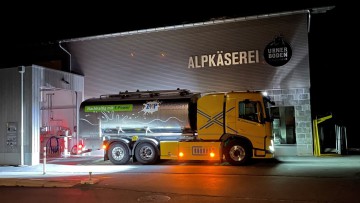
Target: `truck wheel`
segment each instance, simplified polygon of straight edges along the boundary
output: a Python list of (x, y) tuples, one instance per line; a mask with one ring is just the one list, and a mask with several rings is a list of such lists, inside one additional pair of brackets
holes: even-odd
[(143, 164), (151, 164), (155, 163), (158, 159), (158, 157), (159, 155), (157, 150), (153, 144), (147, 142), (143, 142), (143, 143), (138, 144), (135, 149), (135, 154), (134, 152), (137, 161)]
[(129, 160), (130, 158), (129, 151), (126, 145), (122, 143), (113, 143), (112, 145), (111, 143), (108, 153), (109, 159), (113, 164), (120, 165), (126, 164)]
[(232, 165), (238, 166), (247, 164), (249, 161), (251, 157), (251, 148), (246, 144), (237, 140), (232, 140), (228, 145), (225, 150), (225, 157), (228, 162)]

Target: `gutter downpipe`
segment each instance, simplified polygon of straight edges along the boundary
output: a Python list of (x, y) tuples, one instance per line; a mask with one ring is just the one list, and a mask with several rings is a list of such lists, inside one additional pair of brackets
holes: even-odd
[(71, 53), (67, 51), (63, 46), (62, 48), (61, 42), (60, 40), (59, 45), (59, 47), (65, 52), (69, 55), (69, 72), (72, 72), (72, 58)]
[(308, 12), (308, 26), (307, 30), (308, 28), (308, 33), (310, 33), (311, 21), (311, 13), (309, 9)]
[(24, 164), (24, 78), (25, 68), (24, 66), (20, 66), (18, 70), (21, 76), (21, 88), (20, 95), (21, 93), (20, 104), (21, 117), (20, 126), (20, 138), (21, 142), (20, 149), (20, 165), (23, 166)]

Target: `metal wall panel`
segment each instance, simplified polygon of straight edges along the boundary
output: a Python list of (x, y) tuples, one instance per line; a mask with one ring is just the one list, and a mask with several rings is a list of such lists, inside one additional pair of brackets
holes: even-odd
[[(40, 127), (41, 123), (40, 102), (41, 99), (40, 90), (45, 88), (56, 89), (64, 89), (72, 91), (78, 91), (81, 95), (84, 90), (83, 82), (84, 80), (83, 76), (78, 75), (45, 68), (38, 66), (29, 66), (25, 68), (23, 81), (24, 109), (23, 113), (24, 117), (23, 122), (24, 160), (23, 164), (28, 165), (34, 165), (39, 164), (40, 154), (43, 151), (40, 148)], [(21, 165), (21, 150), (20, 146), (21, 135), (20, 131), (21, 127), (21, 75), (19, 72), (19, 68), (15, 67), (16, 68), (0, 69), (0, 93), (2, 96), (0, 100), (0, 164), (9, 165)], [(17, 145), (13, 147), (9, 147), (7, 144), (8, 135), (7, 124), (9, 122), (17, 124), (17, 131), (16, 135)]]
[(33, 73), (32, 72), (32, 68), (33, 67), (29, 66), (25, 68), (24, 79), (24, 121), (23, 119), (24, 125), (24, 137), (23, 135), (24, 143), (24, 164), (27, 165), (33, 165), (31, 164), (32, 160), (31, 158), (32, 152), (32, 143), (38, 141), (38, 138), (37, 140), (33, 139), (33, 136), (37, 137), (37, 135), (36, 134), (32, 135), (32, 130), (39, 127), (33, 124), (36, 124), (38, 120), (36, 117), (38, 114), (36, 110), (38, 110), (38, 105), (40, 105), (33, 102), (37, 100), (38, 99), (33, 96), (34, 90), (34, 88), (38, 86), (38, 84), (34, 83), (33, 84), (32, 77)]
[[(17, 68), (10, 68), (6, 69), (0, 69), (0, 93), (1, 97), (0, 102), (0, 164), (4, 164), (15, 165), (20, 164), (20, 120), (21, 116), (20, 105), (20, 83), (21, 78)], [(17, 132), (14, 134), (13, 147), (9, 146), (8, 135), (7, 122), (15, 123)]]
[(26, 86), (25, 103), (24, 102), (25, 108), (25, 114), (26, 116), (24, 120), (25, 132), (28, 132), (26, 139), (26, 145), (24, 148), (25, 153), (25, 157), (24, 161), (26, 165), (32, 165), (36, 164), (40, 162), (40, 157), (41, 149), (39, 148), (40, 142), (40, 124), (41, 120), (40, 107), (40, 102), (41, 98), (40, 93), (40, 89), (42, 81), (41, 74), (41, 69), (31, 66), (26, 68), (26, 75), (25, 80), (26, 84), (33, 84)]
[[(274, 89), (282, 89), (310, 87), (308, 50), (307, 13), (294, 14), (274, 16), (266, 18), (238, 19), (215, 22), (200, 23), (196, 25), (187, 25), (168, 28), (125, 33), (106, 37), (80, 40), (70, 40), (65, 44), (70, 51), (72, 58), (72, 71), (78, 72), (85, 75), (85, 98), (96, 97), (102, 94), (115, 93), (120, 91), (151, 90), (183, 88), (201, 92), (210, 91), (249, 90)], [(259, 50), (259, 62), (235, 65), (197, 68), (189, 68), (189, 58), (237, 52), (248, 51)], [(283, 66), (275, 67), (267, 64), (263, 56), (265, 48), (279, 34), (292, 46), (292, 56), (289, 62)]]
[(38, 81), (37, 81), (42, 89), (54, 89), (52, 88), (60, 89), (71, 90), (79, 92), (83, 92), (84, 84), (84, 77), (81, 75), (50, 69), (44, 67), (33, 65), (32, 68), (34, 69), (32, 70), (36, 72), (36, 78), (40, 80)]

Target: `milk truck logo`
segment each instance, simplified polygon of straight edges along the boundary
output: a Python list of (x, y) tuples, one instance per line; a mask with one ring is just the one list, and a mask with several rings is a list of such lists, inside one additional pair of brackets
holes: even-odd
[(278, 36), (276, 36), (274, 40), (269, 43), (266, 47), (264, 51), (264, 56), (265, 60), (269, 65), (276, 66), (280, 66), (284, 65), (289, 61), (290, 61), (292, 54), (292, 50), (290, 44), (285, 41), (282, 35)]
[(144, 108), (139, 112), (144, 112), (144, 115), (149, 114), (151, 114), (159, 110), (160, 104), (160, 102), (156, 101), (150, 101), (152, 102), (148, 102), (143, 104), (144, 106)]

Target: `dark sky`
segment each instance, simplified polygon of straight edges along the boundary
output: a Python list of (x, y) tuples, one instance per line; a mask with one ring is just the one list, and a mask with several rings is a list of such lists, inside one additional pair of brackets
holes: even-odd
[[(163, 2), (127, 2), (124, 4), (121, 2), (112, 3), (93, 2), (83, 2), (83, 4), (70, 4), (65, 1), (51, 4), (27, 5), (20, 5), (24, 8), (19, 9), (19, 5), (9, 6), (4, 4), (0, 13), (0, 23), (1, 29), (0, 38), (2, 58), (0, 62), (0, 67), (7, 67), (32, 64), (44, 60), (55, 60), (64, 54), (57, 45), (57, 41), (67, 39), (91, 36), (159, 27), (207, 21), (216, 18), (230, 18), (306, 9), (317, 7), (332, 6), (336, 4), (334, 0), (307, 3), (302, 1), (267, 1), (263, 2), (251, 1), (232, 1), (225, 0), (217, 2), (206, 2), (191, 3), (172, 1), (167, 3)], [(325, 26), (335, 11), (323, 16)]]
[[(207, 21), (213, 18), (226, 17), (228, 18), (271, 13), (289, 11), (335, 5), (335, 0), (312, 1), (306, 2), (298, 0), (292, 1), (267, 1), (263, 2), (255, 1), (234, 1), (224, 0), (216, 2), (198, 2), (199, 6), (191, 3), (172, 1), (167, 4), (163, 2), (156, 3), (156, 2), (145, 3), (133, 2), (127, 2), (123, 6), (119, 1), (113, 4), (109, 3), (96, 2), (96, 3), (87, 2), (82, 5), (75, 5), (69, 4), (64, 1), (60, 4), (55, 3), (52, 5), (41, 4), (37, 6), (31, 5), (28, 9), (24, 10), (19, 9), (17, 4), (12, 7), (2, 6), (1, 19), (0, 19), (2, 30), (1, 34), (11, 39), (11, 41), (3, 39), (7, 43), (16, 43), (41, 42), (104, 34), (142, 29), (197, 22)], [(28, 5), (22, 5), (24, 8)]]
[[(60, 4), (33, 6), (26, 10), (19, 10), (17, 5), (11, 7), (5, 6), (1, 7), (4, 12), (0, 12), (0, 21), (1, 31), (0, 35), (1, 51), (0, 68), (34, 64), (42, 61), (61, 60), (68, 57), (58, 46), (58, 40), (76, 38), (152, 28), (207, 21), (216, 18), (230, 18), (290, 11), (330, 6), (336, 7), (326, 13), (312, 15), (311, 22), (311, 29), (309, 35), (309, 43), (312, 101), (312, 109), (315, 115), (324, 115), (328, 113), (333, 113), (339, 123), (350, 123), (349, 114), (347, 107), (348, 103), (346, 99), (350, 93), (353, 86), (349, 82), (353, 75), (353, 67), (343, 64), (340, 68), (339, 64), (343, 61), (342, 51), (337, 48), (339, 44), (349, 44), (350, 40), (346, 38), (345, 30), (341, 29), (343, 24), (339, 10), (340, 9), (335, 0), (315, 1), (308, 2), (298, 1), (271, 1), (261, 2), (255, 1), (251, 3), (243, 1), (225, 1), (213, 1), (192, 3), (171, 1), (155, 3), (151, 1), (149, 3), (138, 1), (131, 3), (117, 2), (113, 4), (90, 1), (84, 1), (82, 5), (73, 5), (66, 2), (60, 2)], [(21, 5), (25, 8), (29, 5)]]

